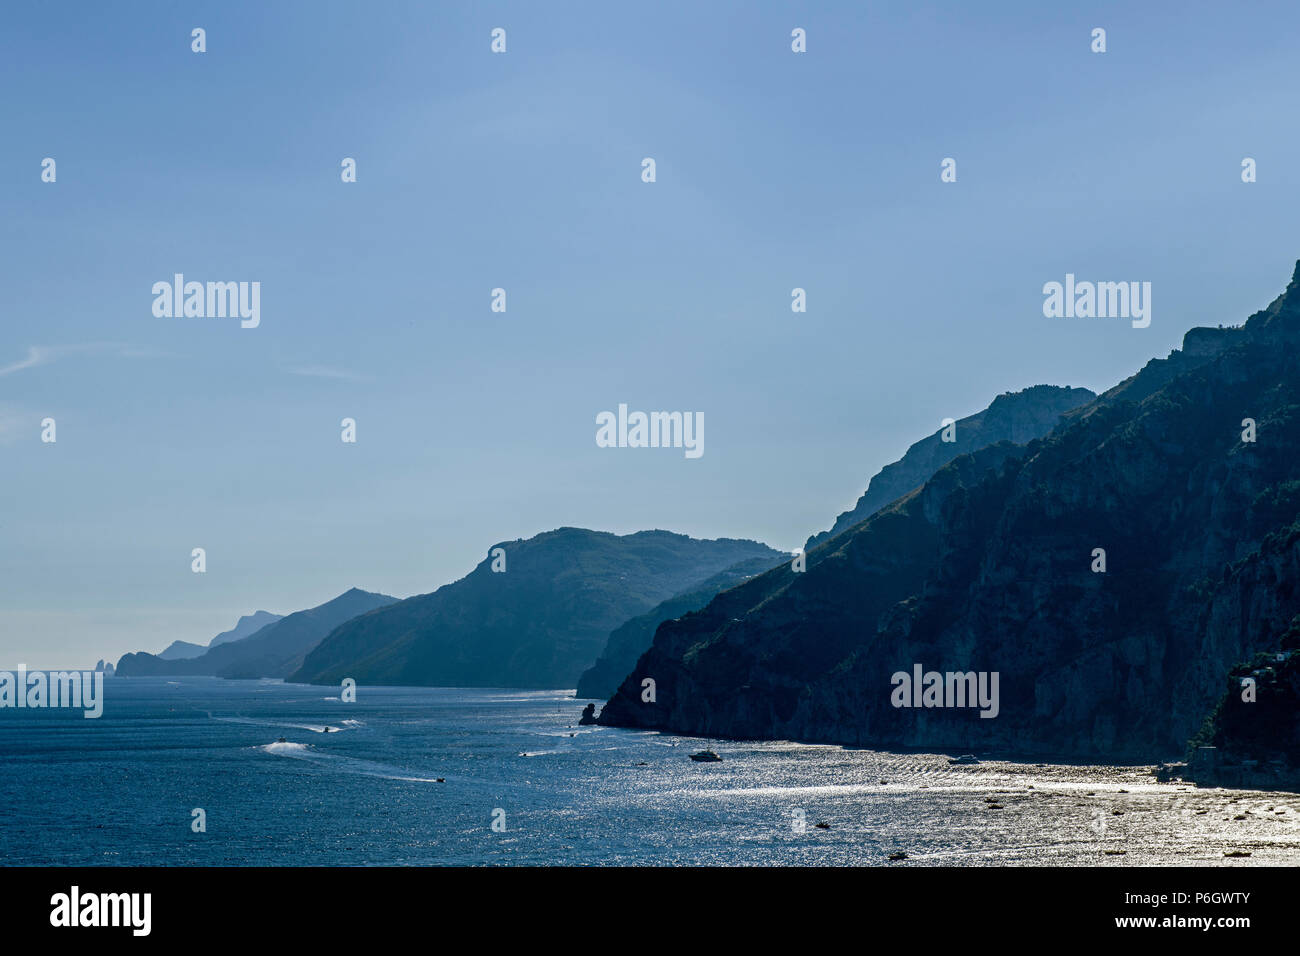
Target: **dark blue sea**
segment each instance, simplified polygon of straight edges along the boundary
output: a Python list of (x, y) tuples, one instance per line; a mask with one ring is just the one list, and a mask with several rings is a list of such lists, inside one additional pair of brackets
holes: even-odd
[[(944, 754), (895, 754), (781, 742), (714, 741), (577, 725), (582, 705), (569, 692), (360, 687), (356, 703), (342, 702), (336, 689), (260, 681), (225, 681), (213, 678), (118, 678), (107, 680), (104, 715), (89, 721), (78, 711), (0, 710), (0, 861), (7, 865), (552, 865), (557, 864), (864, 865), (1248, 865), (1300, 863), (1300, 802), (1295, 795), (1209, 789), (1154, 782), (1149, 768), (1075, 767), (987, 761), (975, 766), (951, 766)], [(708, 746), (724, 757), (720, 763), (693, 763), (687, 755)], [(191, 829), (196, 807), (206, 814), (206, 833)], [(1224, 859), (1239, 849), (1251, 857)]]

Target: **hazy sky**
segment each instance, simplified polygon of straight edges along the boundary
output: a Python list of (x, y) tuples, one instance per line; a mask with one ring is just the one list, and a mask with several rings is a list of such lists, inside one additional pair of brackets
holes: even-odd
[[(620, 532), (660, 527), (703, 537), (752, 537), (788, 551), (854, 503), (871, 474), (948, 418), (977, 412), (999, 393), (1042, 382), (1105, 388), (1173, 348), (1191, 325), (1239, 322), (1282, 290), (1300, 253), (1300, 93), (1294, 4), (1064, 4), (740, 3), (276, 3), (21, 4), (6, 10), (0, 48), (3, 291), (0, 295), (0, 664), (76, 665), (182, 639), (203, 642), (258, 607), (282, 613), (317, 604), (354, 585), (399, 596), (427, 592), (468, 572), (494, 543), (568, 525)], [(1153, 322), (1044, 318), (1042, 285), (1065, 277), (1152, 282)], [(597, 448), (595, 416), (619, 405), (703, 413), (706, 451)], [(192, 280), (261, 282), (261, 320), (154, 317), (151, 286), (180, 272)], [(791, 313), (791, 288), (807, 289), (808, 312)], [(1107, 29), (1107, 53), (1090, 52), (1092, 28)], [(207, 573), (190, 572), (192, 548), (207, 549)], [(191, 28), (207, 30), (207, 53), (191, 53)], [(342, 158), (356, 158), (358, 182), (340, 182)], [(944, 157), (957, 159), (957, 183), (939, 182)], [(489, 311), (492, 288), (507, 289), (507, 312)], [(357, 443), (340, 441), (341, 418), (357, 420)], [(1245, 156), (1258, 160), (1258, 183), (1240, 181)], [(490, 52), (492, 28), (507, 30), (507, 53)], [(791, 53), (792, 28), (807, 30), (807, 53)], [(42, 418), (57, 419), (57, 443), (41, 442)], [(642, 158), (657, 160), (657, 182), (641, 182)], [(57, 182), (41, 182), (43, 158), (57, 160)]]

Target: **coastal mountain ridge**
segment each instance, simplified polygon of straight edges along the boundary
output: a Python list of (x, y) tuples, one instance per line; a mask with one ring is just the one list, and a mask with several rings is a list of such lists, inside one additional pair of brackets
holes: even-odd
[[(1274, 652), (1300, 611), (1300, 359), (1300, 267), (1284, 293), (1238, 328), (1192, 329), (1176, 351), (1068, 413), (1053, 431), (1024, 445), (996, 444), (953, 459), (920, 487), (810, 551), (803, 574), (782, 565), (720, 594), (698, 612), (659, 625), (653, 643), (598, 717), (601, 724), (721, 737), (780, 738), (881, 748), (923, 748), (1143, 762), (1179, 755), (1215, 704), (1231, 669), (1257, 653)], [(971, 708), (894, 706), (891, 677), (918, 664), (931, 671), (1000, 673), (1000, 713), (985, 720)], [(655, 680), (656, 700), (642, 701), (644, 678)], [(1105, 549), (1105, 571), (1095, 571), (1097, 549)]]
[(165, 660), (173, 660), (197, 657), (210, 649), (251, 635), (262, 628), (281, 619), (282, 615), (260, 610), (250, 615), (242, 615), (234, 627), (217, 635), (206, 645), (202, 645), (180, 640), (175, 641), (156, 656)]
[(526, 539), (497, 543), (469, 574), (428, 594), (412, 597), (341, 625), (309, 653), (291, 681), (330, 684), (349, 676), (360, 683), (468, 687), (571, 688), (601, 652), (612, 630), (632, 617), (742, 561), (755, 558), (769, 560), (778, 553), (758, 542), (733, 539), (701, 540), (659, 529), (621, 535), (576, 528), (561, 528)]
[(943, 441), (943, 428), (911, 445), (902, 458), (882, 468), (870, 481), (866, 490), (852, 509), (839, 515), (830, 530), (811, 535), (804, 547), (805, 552), (864, 521), (877, 511), (923, 484), (941, 467), (957, 457), (1003, 441), (1021, 444), (1046, 435), (1061, 421), (1064, 414), (1096, 398), (1095, 394), (1087, 388), (1037, 385), (1015, 392), (998, 395), (985, 410), (955, 421), (952, 441)]
[(399, 600), (393, 597), (353, 588), (322, 605), (290, 614), (258, 629), (247, 636), (223, 643), (194, 658), (170, 660), (143, 652), (123, 655), (118, 664), (118, 676), (213, 676), (234, 679), (286, 677), (301, 664), (303, 657), (341, 622)]
[(638, 658), (651, 645), (657, 625), (704, 606), (719, 592), (743, 582), (783, 561), (790, 560), (790, 556), (773, 550), (769, 555), (747, 559), (722, 571), (697, 585), (662, 602), (649, 611), (626, 621), (610, 633), (607, 643), (596, 662), (583, 673), (578, 681), (575, 698), (606, 699), (614, 693), (622, 679), (635, 665)]
[[(1006, 440), (1018, 445), (1045, 434), (1061, 421), (1063, 414), (1097, 397), (1086, 388), (1039, 385), (997, 396), (986, 409), (955, 422), (951, 441), (945, 441), (941, 430), (913, 444), (902, 459), (886, 466), (870, 480), (868, 489), (852, 510), (841, 514), (831, 529), (809, 537), (806, 551), (866, 519), (880, 508), (927, 481), (940, 467), (962, 454)], [(654, 632), (660, 623), (700, 609), (720, 592), (734, 586), (790, 557), (774, 552), (770, 560), (757, 559), (725, 571), (691, 591), (674, 596), (656, 608), (625, 623), (611, 633), (607, 647), (595, 664), (581, 676), (575, 696), (582, 698), (607, 699), (653, 641)]]

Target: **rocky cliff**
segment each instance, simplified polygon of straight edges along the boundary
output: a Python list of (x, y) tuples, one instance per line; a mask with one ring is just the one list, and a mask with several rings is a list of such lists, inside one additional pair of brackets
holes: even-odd
[(1234, 668), (1227, 677), (1225, 695), (1188, 751), (1189, 762), (1180, 775), (1201, 785), (1300, 790), (1300, 667), (1300, 649), (1293, 640), (1278, 653), (1262, 653)]
[[(1297, 519), (1296, 481), (1300, 480), (1300, 264), (1285, 293), (1241, 328), (1191, 332), (1181, 349), (1072, 412), (1050, 434), (1025, 446), (999, 445), (954, 459), (923, 486), (810, 552), (802, 575), (783, 566), (722, 594), (699, 612), (667, 623), (599, 717), (604, 723), (731, 737), (783, 737), (881, 747), (916, 747), (1143, 761), (1179, 754), (1222, 693), (1224, 677), (1237, 662), (1275, 648), (1300, 607), (1296, 554), (1286, 531)], [(1000, 703), (994, 718), (963, 706), (899, 705), (894, 674), (922, 671), (998, 674)], [(1255, 420), (1255, 441), (1246, 441), (1245, 418)], [(645, 700), (644, 679), (654, 680), (655, 700)]]
[(852, 509), (839, 515), (831, 529), (811, 536), (804, 547), (806, 551), (860, 523), (876, 512), (929, 480), (939, 468), (961, 455), (1004, 441), (1022, 444), (1047, 434), (1060, 422), (1063, 414), (1087, 403), (1097, 396), (1086, 388), (1037, 385), (1018, 392), (1001, 394), (983, 411), (956, 421), (951, 441), (942, 440), (943, 429), (913, 444), (901, 459), (886, 466), (870, 480), (867, 489)]

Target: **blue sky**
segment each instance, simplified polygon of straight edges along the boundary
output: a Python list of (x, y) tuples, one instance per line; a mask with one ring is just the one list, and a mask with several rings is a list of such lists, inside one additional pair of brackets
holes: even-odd
[[(753, 537), (788, 551), (852, 504), (873, 473), (947, 418), (975, 413), (999, 393), (1043, 382), (1104, 389), (1177, 345), (1189, 326), (1239, 322), (1282, 290), (1300, 253), (1297, 11), (1292, 4), (1104, 4), (627, 3), (42, 3), (6, 10), (0, 40), (2, 306), (0, 328), (0, 664), (76, 665), (182, 639), (204, 642), (253, 609), (293, 612), (355, 586), (402, 596), (429, 591), (470, 571), (492, 544), (569, 524), (618, 532), (661, 527), (703, 537)], [(1140, 331), (1119, 320), (1043, 318), (1041, 286), (1065, 276), (1153, 283), (1153, 324)], [(191, 279), (261, 282), (261, 327), (241, 330), (237, 319), (155, 318), (151, 285), (179, 271)], [(595, 447), (595, 416), (624, 402), (634, 409), (702, 412), (706, 453)], [(357, 159), (358, 183), (340, 183), (341, 158)], [(191, 548), (207, 549), (208, 573), (190, 573)], [(339, 441), (341, 418), (357, 419), (357, 444)], [(507, 54), (489, 52), (492, 28), (507, 29)], [(1241, 183), (1242, 157), (1257, 159), (1259, 182)], [(939, 182), (942, 158), (957, 159), (958, 182)], [(808, 313), (789, 311), (793, 287), (807, 289)], [(792, 28), (807, 29), (808, 53), (790, 52)], [(1090, 52), (1090, 30), (1107, 29), (1107, 53)], [(507, 313), (489, 311), (492, 288), (507, 289)], [(191, 28), (207, 30), (207, 53), (190, 52)], [(39, 441), (44, 417), (57, 419), (57, 444)], [(57, 160), (57, 183), (40, 182), (45, 156)], [(645, 156), (657, 159), (657, 183), (640, 181)]]

